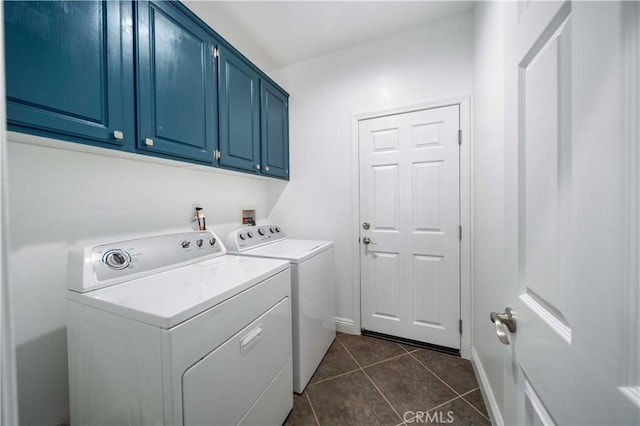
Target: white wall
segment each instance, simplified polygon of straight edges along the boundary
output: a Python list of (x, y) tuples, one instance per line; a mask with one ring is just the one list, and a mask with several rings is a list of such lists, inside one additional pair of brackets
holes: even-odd
[[(6, 103), (1, 101), (0, 106), (0, 424), (11, 425), (18, 423), (17, 412), (17, 399), (15, 385), (15, 356), (11, 323), (9, 297), (8, 262), (8, 243), (7, 202), (8, 194), (7, 171), (6, 112)], [(4, 48), (4, 4), (0, 4), (0, 99), (5, 99), (5, 71)]]
[[(224, 175), (108, 156), (10, 142), (8, 146), (10, 229), (9, 277), (15, 334), (20, 425), (68, 423), (68, 391), (65, 305), (67, 252), (74, 244), (91, 239), (108, 240), (120, 235), (140, 233), (157, 233), (181, 228), (189, 230), (193, 203), (202, 203), (206, 213), (207, 223), (221, 238), (240, 225), (240, 206), (256, 206), (259, 220), (266, 219), (266, 181), (232, 175)], [(24, 136), (10, 135), (10, 140)]]
[(286, 187), (270, 183), (269, 203), (273, 206), (269, 220), (283, 225), (290, 236), (334, 240), (336, 244), (336, 268), (337, 316), (343, 319), (343, 324), (355, 323), (355, 327), (341, 328), (345, 331), (358, 332), (359, 314), (353, 307), (359, 295), (354, 292), (354, 274), (359, 262), (352, 246), (358, 237), (358, 230), (353, 221), (353, 197), (358, 195), (352, 193), (353, 161), (352, 154), (352, 117), (357, 114), (471, 93), (472, 71), (472, 14), (464, 14), (404, 31), (400, 33), (286, 67), (269, 73), (290, 93), (290, 135), (291, 181)]
[[(504, 93), (502, 4), (498, 2), (477, 2), (474, 11), (473, 135), (473, 237), (472, 286), (473, 326), (472, 339), (474, 363), (481, 379), (485, 396), (489, 401), (488, 407), (501, 410), (503, 399), (503, 355), (506, 347), (498, 342), (494, 325), (488, 320), (490, 311), (502, 312), (504, 308), (503, 257), (504, 245)], [(500, 419), (495, 419), (500, 424)]]

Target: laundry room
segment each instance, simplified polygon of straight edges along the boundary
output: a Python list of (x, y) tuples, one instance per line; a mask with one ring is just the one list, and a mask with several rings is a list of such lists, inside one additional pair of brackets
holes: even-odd
[[(189, 1), (3, 2), (5, 46), (0, 61), (5, 72), (7, 104), (0, 109), (2, 170), (2, 423), (27, 425), (108, 424), (202, 424), (275, 423), (298, 424), (587, 424), (591, 418), (622, 424), (640, 423), (640, 325), (638, 294), (639, 201), (640, 7), (636, 2), (585, 3), (581, 2), (387, 1), (240, 1)], [(179, 250), (174, 263), (196, 277), (219, 277), (237, 269), (237, 295), (181, 282), (186, 293), (200, 297), (191, 319), (172, 312), (167, 323), (127, 313), (137, 307), (161, 318), (164, 301), (153, 304), (131, 290), (128, 303), (103, 283), (74, 287), (78, 274), (99, 281), (101, 273), (84, 267), (106, 268), (108, 286), (123, 287), (120, 271), (140, 280), (173, 271), (145, 259)], [(163, 347), (142, 369), (123, 362), (121, 370), (151, 378), (148, 388), (110, 405), (81, 399), (91, 371), (84, 363), (129, 356), (114, 331), (126, 333), (135, 360), (151, 347)], [(207, 404), (208, 378), (224, 377), (224, 359), (238, 360), (263, 343), (266, 351), (290, 350), (269, 376), (252, 375), (275, 357), (238, 365), (257, 393), (244, 405)], [(229, 329), (216, 344), (184, 356), (179, 329), (206, 315), (217, 320), (206, 327)], [(98, 342), (88, 358), (68, 332), (105, 316), (109, 299), (127, 309), (110, 312), (109, 326), (81, 338)], [(294, 250), (319, 253), (312, 270), (303, 255), (269, 254), (269, 247), (285, 240), (307, 241)], [(582, 396), (603, 401), (600, 411), (577, 400), (560, 407), (554, 400), (578, 388), (595, 390)], [(600, 302), (623, 331), (589, 320)], [(189, 374), (188, 366), (216, 359), (210, 373)], [(87, 412), (92, 405), (121, 411), (112, 418)], [(117, 394), (115, 378), (91, 396)], [(618, 361), (615, 367), (599, 358), (605, 344)], [(86, 305), (74, 292), (102, 292)], [(590, 295), (571, 298), (580, 285), (590, 286)], [(300, 284), (321, 279), (317, 293)], [(329, 334), (314, 331), (316, 314)], [(238, 354), (215, 349), (238, 343)], [(605, 291), (596, 278), (610, 282), (615, 291)], [(180, 362), (186, 367), (169, 372), (168, 362)], [(598, 143), (603, 137), (614, 141), (606, 151)], [(205, 336), (209, 331), (193, 328), (190, 336)], [(272, 336), (269, 325), (287, 332)], [(83, 261), (69, 260), (85, 249)], [(175, 234), (175, 242), (156, 239)]]

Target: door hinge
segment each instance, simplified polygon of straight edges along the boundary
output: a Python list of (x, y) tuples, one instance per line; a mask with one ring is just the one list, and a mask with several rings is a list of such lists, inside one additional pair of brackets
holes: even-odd
[(459, 333), (462, 334), (463, 332), (463, 323), (462, 319), (459, 319)]
[(458, 144), (461, 145), (462, 143), (462, 130), (458, 130)]
[(212, 46), (211, 47), (211, 53), (214, 58), (218, 58), (219, 56), (219, 51), (218, 47)]
[(217, 148), (214, 152), (214, 159), (216, 160), (220, 160), (221, 156), (221, 154), (220, 150), (217, 150)]
[(459, 240), (462, 241), (462, 227), (463, 226), (459, 225)]

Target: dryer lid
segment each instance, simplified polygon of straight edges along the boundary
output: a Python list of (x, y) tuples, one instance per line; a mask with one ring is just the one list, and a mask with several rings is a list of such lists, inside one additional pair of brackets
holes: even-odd
[(184, 321), (285, 270), (289, 267), (289, 263), (283, 260), (227, 256), (219, 257), (104, 288), (83, 293), (68, 290), (67, 295), (69, 300), (87, 305), (157, 327), (168, 329)]

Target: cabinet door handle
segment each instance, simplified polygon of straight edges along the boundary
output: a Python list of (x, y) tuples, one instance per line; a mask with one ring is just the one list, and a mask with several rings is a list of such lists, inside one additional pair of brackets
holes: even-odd
[(113, 135), (114, 139), (119, 140), (123, 140), (124, 138), (124, 134), (122, 131), (118, 130), (114, 130)]
[(145, 141), (145, 145), (151, 147), (155, 144), (154, 143), (153, 139), (149, 138), (146, 138)]
[(269, 167), (267, 165), (265, 168), (266, 173), (267, 172), (269, 171)]
[(262, 169), (261, 168), (260, 164), (256, 164), (255, 168), (258, 170)]

